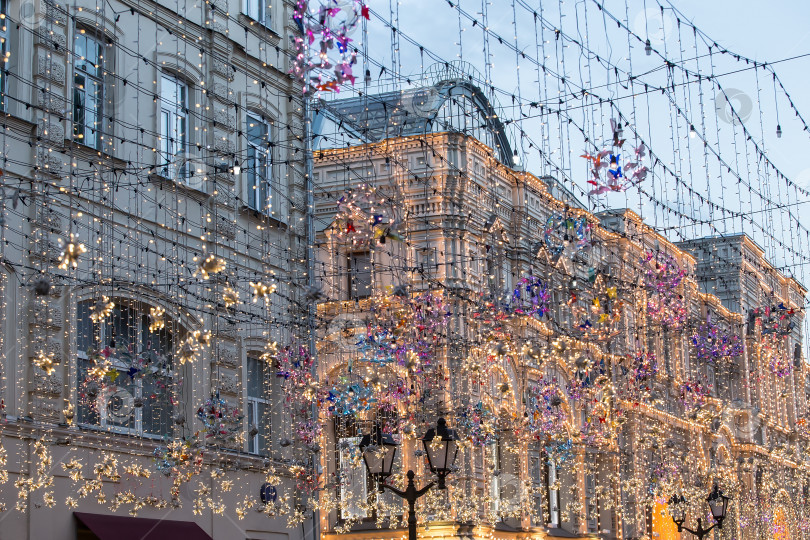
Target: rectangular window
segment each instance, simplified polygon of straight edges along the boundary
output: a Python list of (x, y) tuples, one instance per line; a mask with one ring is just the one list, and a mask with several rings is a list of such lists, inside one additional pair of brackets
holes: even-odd
[(74, 78), (73, 101), (73, 131), (75, 139), (85, 145), (96, 149), (100, 148), (102, 136), (104, 85), (104, 46), (101, 39), (77, 27), (74, 48)]
[(365, 507), (369, 497), (368, 489), (371, 484), (359, 447), (361, 438), (357, 423), (353, 417), (335, 417), (334, 428), (337, 458), (338, 490), (338, 495), (340, 503), (339, 518), (343, 520), (368, 517)]
[(560, 523), (559, 490), (557, 483), (557, 469), (555, 463), (549, 463), (547, 466), (547, 485), (549, 520), (549, 525), (553, 527), (559, 527)]
[(586, 520), (587, 532), (592, 533), (598, 533), (598, 512), (596, 494), (596, 484), (594, 474), (587, 474), (585, 477)]
[(492, 502), (492, 511), (496, 514), (500, 511), (501, 495), (501, 490), (500, 473), (504, 471), (501, 470), (501, 452), (500, 441), (498, 440), (488, 446), (488, 452), (490, 455), (491, 463), (495, 470), (499, 471), (499, 474), (490, 474), (490, 498)]
[[(172, 392), (171, 358), (173, 338), (169, 325), (150, 331), (148, 309), (136, 304), (117, 305), (102, 321), (93, 322), (93, 301), (88, 301), (77, 304), (77, 353), (78, 389), (77, 419), (80, 424), (95, 425), (114, 432), (160, 437), (172, 434)], [(104, 365), (104, 378), (90, 377), (91, 371)]]
[(353, 253), (348, 256), (349, 283), (350, 299), (358, 299), (370, 297), (372, 290), (372, 279), (371, 260), (370, 253), (366, 252), (362, 253)]
[(248, 158), (245, 171), (247, 178), (248, 204), (251, 209), (280, 218), (280, 193), (273, 190), (272, 177), (272, 156), (270, 146), (270, 125), (256, 116), (247, 115), (247, 152)]
[(248, 357), (247, 362), (246, 388), (247, 394), (248, 446), (248, 452), (255, 454), (267, 454), (270, 448), (271, 426), (271, 405), (270, 400), (271, 386), (274, 376), (271, 365), (264, 361), (256, 358)]
[(187, 179), (187, 164), (184, 157), (187, 143), (188, 106), (187, 99), (187, 86), (176, 78), (166, 75), (161, 76), (159, 161), (161, 176), (172, 179)]
[(271, 20), (269, 11), (269, 7), (266, 2), (266, 0), (243, 0), (244, 8), (244, 12), (248, 17), (265, 26), (269, 27)]

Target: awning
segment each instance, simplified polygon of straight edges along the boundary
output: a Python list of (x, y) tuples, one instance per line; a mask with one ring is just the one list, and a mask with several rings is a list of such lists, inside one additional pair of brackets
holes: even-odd
[(74, 512), (74, 517), (100, 540), (213, 540), (210, 536), (194, 522), (127, 517), (123, 516)]

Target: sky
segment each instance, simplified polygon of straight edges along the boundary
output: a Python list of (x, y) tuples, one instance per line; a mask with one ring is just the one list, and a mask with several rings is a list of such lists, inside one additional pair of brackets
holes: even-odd
[[(771, 2), (755, 2), (751, 0), (676, 0), (675, 4), (691, 21), (725, 47), (756, 60), (770, 62), (810, 53), (810, 4), (801, 0), (775, 0)], [(810, 140), (810, 134), (785, 133), (781, 142), (774, 137), (767, 139), (772, 153), (790, 176), (806, 187), (810, 187), (810, 164), (803, 157), (808, 155), (806, 145), (794, 145), (789, 142), (794, 137)], [(806, 118), (810, 116), (810, 56), (776, 64), (775, 69), (793, 98), (799, 110)]]
[[(761, 245), (775, 265), (810, 284), (810, 164), (810, 134), (789, 108), (787, 95), (775, 88), (772, 74), (713, 48), (712, 44), (760, 62), (772, 62), (808, 54), (773, 66), (799, 112), (810, 124), (810, 15), (801, 0), (775, 0), (769, 3), (744, 0), (405, 0), (368, 0), (372, 12), (365, 36), (359, 28), (351, 37), (363, 48), (360, 65), (371, 72), (371, 84), (358, 79), (355, 89), (369, 94), (423, 85), (430, 66), (458, 59), (468, 63), (479, 87), (488, 85), (502, 120), (511, 121), (506, 130), (530, 173), (555, 175), (595, 212), (608, 208), (629, 207), (673, 241), (746, 232)], [(652, 172), (646, 180), (623, 192), (591, 195), (589, 163), (580, 156), (605, 147), (611, 136), (611, 120), (620, 117), (626, 122), (625, 135), (635, 149), (642, 141), (649, 149)], [(719, 87), (695, 76), (712, 74)], [(654, 53), (646, 56), (644, 39), (649, 38)], [(704, 34), (694, 35), (689, 21)], [(665, 58), (678, 64), (668, 69)], [(776, 169), (791, 181), (780, 179)], [(777, 124), (784, 136), (777, 138)]]

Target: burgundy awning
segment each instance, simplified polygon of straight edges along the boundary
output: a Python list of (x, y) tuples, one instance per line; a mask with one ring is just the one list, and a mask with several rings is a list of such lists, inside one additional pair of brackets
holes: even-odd
[(110, 515), (74, 512), (76, 518), (101, 540), (213, 540), (210, 536), (194, 522), (140, 518)]

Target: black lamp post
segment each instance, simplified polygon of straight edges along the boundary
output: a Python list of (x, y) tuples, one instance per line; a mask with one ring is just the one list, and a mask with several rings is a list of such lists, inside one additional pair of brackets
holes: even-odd
[(706, 500), (709, 505), (713, 517), (716, 522), (709, 527), (704, 529), (701, 517), (697, 519), (697, 530), (693, 530), (683, 526), (686, 519), (686, 512), (684, 506), (686, 501), (682, 495), (676, 495), (671, 498), (669, 502), (669, 508), (673, 522), (675, 523), (679, 532), (686, 531), (691, 533), (701, 539), (705, 538), (715, 527), (722, 529), (723, 522), (726, 516), (728, 502), (730, 498), (724, 495), (715, 483), (713, 490)]
[[(416, 489), (414, 482), (415, 473), (410, 469), (407, 473), (408, 482), (405, 490), (399, 490), (384, 482), (391, 474), (396, 452), (397, 444), (391, 436), (378, 431), (373, 435), (366, 435), (361, 439), (360, 447), (367, 470), (378, 483), (379, 493), (387, 489), (408, 502), (409, 508), (408, 518), (409, 540), (417, 540), (417, 522), (414, 503), (433, 486), (434, 481), (420, 489)], [(422, 440), (427, 454), (431, 471), (438, 475), (438, 488), (445, 489), (445, 479), (453, 464), (458, 450), (457, 443), (458, 439), (454, 431), (447, 428), (444, 418), (438, 420), (437, 429), (430, 428)]]

